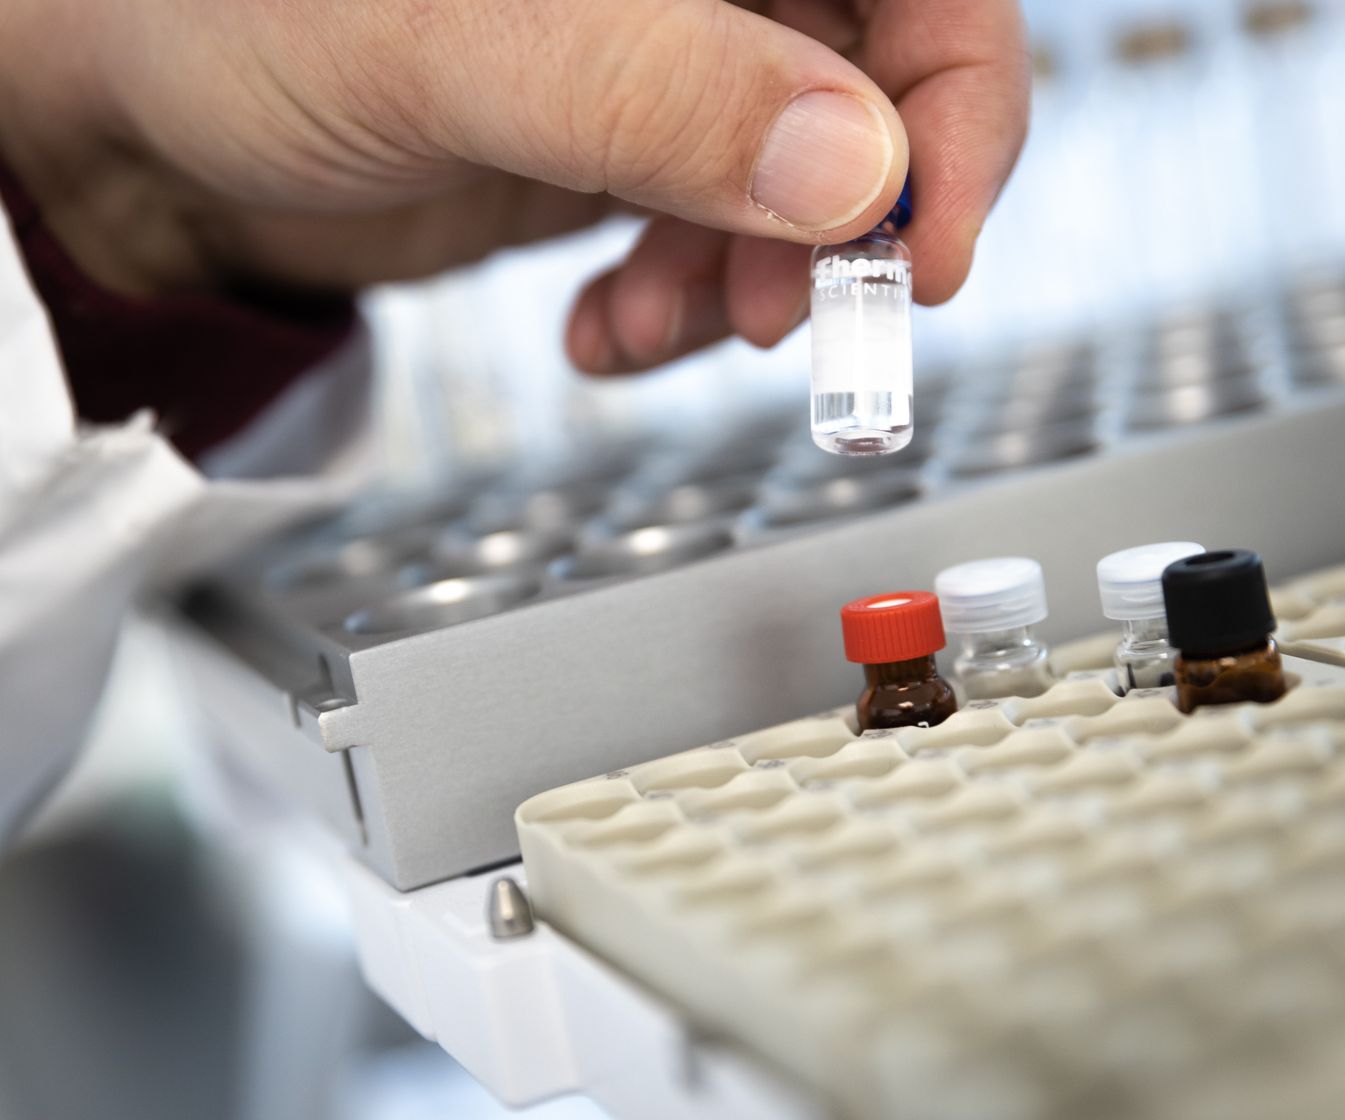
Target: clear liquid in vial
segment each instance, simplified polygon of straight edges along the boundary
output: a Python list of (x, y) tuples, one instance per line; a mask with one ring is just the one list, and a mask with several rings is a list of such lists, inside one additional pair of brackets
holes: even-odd
[(812, 438), (819, 447), (838, 455), (873, 455), (891, 453), (907, 446), (913, 435), (913, 370), (911, 328), (911, 266), (907, 248), (886, 225), (863, 238), (841, 246), (822, 246), (813, 251), (811, 303), (812, 335)]

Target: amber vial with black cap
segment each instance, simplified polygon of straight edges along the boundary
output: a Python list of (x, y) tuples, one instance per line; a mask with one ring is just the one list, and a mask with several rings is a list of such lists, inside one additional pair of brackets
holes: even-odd
[(1184, 557), (1169, 565), (1161, 575), (1170, 644), (1180, 652), (1174, 666), (1178, 708), (1188, 713), (1201, 706), (1245, 702), (1269, 703), (1283, 695), (1287, 688), (1279, 651), (1271, 634), (1276, 626), (1260, 556), (1248, 550), (1220, 550)]
[(842, 608), (841, 617), (846, 659), (864, 665), (866, 685), (857, 702), (858, 723), (861, 731), (909, 726), (930, 726), (940, 723), (958, 709), (953, 688), (938, 672), (934, 656), (946, 643), (937, 596), (924, 591), (901, 591), (854, 600)]

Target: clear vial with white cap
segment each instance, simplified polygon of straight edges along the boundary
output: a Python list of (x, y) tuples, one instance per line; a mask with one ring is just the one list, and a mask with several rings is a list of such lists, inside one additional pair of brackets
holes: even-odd
[(946, 630), (960, 639), (961, 650), (954, 662), (955, 676), (967, 700), (1040, 695), (1055, 683), (1049, 648), (1034, 635), (1033, 627), (1048, 617), (1043, 573), (1039, 563), (1029, 558), (1007, 557), (975, 561), (945, 569), (936, 577), (935, 588), (942, 610)]
[(813, 251), (811, 269), (812, 399), (812, 438), (821, 449), (840, 455), (879, 455), (897, 451), (909, 444), (913, 435), (912, 277), (910, 252), (896, 234), (911, 218), (909, 184), (886, 219), (865, 236), (844, 244), (820, 246)]
[(1113, 553), (1101, 559), (1097, 565), (1098, 588), (1104, 616), (1122, 624), (1122, 636), (1113, 655), (1122, 694), (1134, 688), (1156, 688), (1174, 684), (1174, 665), (1179, 653), (1170, 646), (1162, 586), (1162, 572), (1172, 562), (1206, 551), (1196, 542), (1163, 542), (1134, 547)]

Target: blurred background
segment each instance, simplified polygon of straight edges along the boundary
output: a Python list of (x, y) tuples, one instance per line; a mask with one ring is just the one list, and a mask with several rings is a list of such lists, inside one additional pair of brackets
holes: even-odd
[[(153, 626), (129, 624), (88, 752), (0, 867), (0, 1120), (79, 1117), (359, 1120), (499, 1116), (504, 1112), (436, 1047), (421, 1041), (363, 989), (355, 970), (342, 899), (294, 822), (242, 789), (207, 758)], [(1113, 334), (1188, 307), (1267, 302), (1289, 280), (1345, 267), (1345, 0), (1099, 0), (1086, 4), (1034, 0), (1027, 11), (1036, 50), (1033, 130), (1019, 166), (982, 237), (969, 285), (949, 305), (916, 313), (917, 416), (921, 381), (1031, 345)], [(587, 277), (626, 251), (639, 226), (617, 219), (581, 235), (510, 253), (426, 284), (375, 291), (366, 301), (380, 367), (374, 422), (379, 469), (395, 484), (426, 482), (465, 468), (485, 471), (603, 441), (647, 440), (806, 415), (807, 328), (768, 353), (734, 342), (645, 378), (597, 384), (574, 376), (559, 343), (570, 300)], [(562, 1101), (532, 1111), (542, 1119), (598, 1115), (585, 1101)]]
[[(1345, 8), (1341, 0), (1101, 0), (1086, 4), (1031, 0), (1025, 6), (1035, 45), (1034, 115), (1025, 151), (980, 239), (969, 283), (948, 305), (915, 311), (916, 375), (932, 382), (950, 367), (988, 361), (1022, 347), (1092, 336), (1219, 302), (1267, 300), (1289, 278), (1340, 265), (1345, 234)], [(624, 255), (640, 226), (632, 220), (614, 220), (593, 231), (536, 248), (502, 253), (484, 265), (421, 286), (383, 290), (368, 305), (382, 342), (386, 470), (401, 477), (432, 474), (464, 459), (488, 465), (513, 462), (520, 453), (554, 454), (597, 437), (644, 438), (796, 415), (807, 398), (808, 334), (804, 328), (769, 353), (735, 342), (667, 367), (652, 377), (597, 383), (572, 376), (559, 343), (571, 299), (585, 278)]]

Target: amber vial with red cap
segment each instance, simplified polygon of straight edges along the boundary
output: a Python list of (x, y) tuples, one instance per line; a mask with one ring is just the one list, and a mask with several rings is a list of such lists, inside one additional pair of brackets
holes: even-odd
[(864, 666), (866, 685), (856, 704), (860, 730), (916, 726), (932, 726), (942, 722), (958, 709), (953, 687), (939, 675), (934, 656), (946, 643), (937, 596), (924, 591), (901, 591), (854, 600), (840, 610), (846, 659)]

